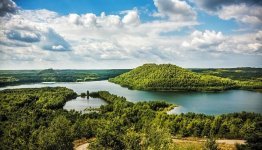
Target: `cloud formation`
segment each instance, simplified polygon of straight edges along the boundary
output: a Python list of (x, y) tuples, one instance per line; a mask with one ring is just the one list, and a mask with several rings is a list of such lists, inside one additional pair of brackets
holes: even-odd
[[(15, 13), (7, 13), (0, 17), (1, 26), (0, 35), (0, 61), (2, 66), (7, 68), (16, 64), (21, 66), (36, 67), (58, 67), (64, 66), (67, 68), (87, 68), (90, 66), (95, 66), (95, 68), (131, 68), (148, 62), (163, 63), (174, 63), (186, 67), (199, 67), (212, 65), (206, 61), (212, 59), (213, 66), (217, 63), (221, 65), (225, 59), (229, 59), (227, 54), (237, 59), (245, 57), (261, 58), (262, 52), (262, 30), (258, 28), (253, 31), (248, 33), (234, 34), (228, 35), (222, 31), (204, 30), (196, 30), (195, 28), (200, 25), (197, 20), (197, 13), (196, 9), (186, 1), (178, 0), (153, 0), (156, 11), (152, 17), (151, 20), (142, 20), (141, 13), (138, 7), (128, 10), (124, 10), (114, 14), (107, 14), (104, 12), (98, 15), (91, 12), (80, 14), (73, 13), (66, 15), (60, 15), (53, 11), (43, 9), (39, 10), (25, 10), (21, 9)], [(248, 5), (244, 3), (240, 5), (236, 5), (239, 9), (231, 9), (235, 4), (224, 4), (217, 7), (210, 7), (201, 4), (202, 9), (216, 13), (221, 18), (226, 20), (243, 18), (244, 13), (241, 11)], [(247, 16), (259, 16), (260, 9), (250, 10), (246, 9)], [(231, 60), (233, 65), (243, 62), (236, 59), (236, 63)], [(257, 61), (248, 63), (262, 65)], [(228, 11), (221, 11), (224, 9), (228, 9)], [(261, 24), (258, 21), (256, 25)]]
[(27, 31), (11, 30), (10, 30), (5, 33), (8, 39), (16, 40), (30, 43), (37, 42), (41, 41), (40, 40), (40, 36), (41, 38), (40, 34)]
[(15, 3), (11, 0), (1, 0), (0, 3), (0, 16), (3, 16), (10, 13), (15, 13), (17, 10), (18, 9)]
[(200, 1), (196, 1), (196, 2), (200, 8), (208, 12), (208, 13), (218, 15), (221, 19), (228, 20), (232, 19), (235, 20), (241, 24), (252, 26), (252, 27), (261, 29), (262, 27), (262, 1), (260, 0), (213, 0), (215, 1), (209, 0), (198, 0)]
[(70, 51), (71, 49), (71, 47), (69, 43), (61, 36), (57, 33), (51, 28), (48, 28), (47, 30), (43, 32), (44, 37), (41, 43), (41, 47), (46, 50), (55, 51)]
[(262, 35), (262, 31), (257, 32), (259, 33), (254, 33), (242, 35), (226, 36), (219, 32), (212, 31), (206, 30), (202, 32), (197, 30), (193, 32), (187, 40), (182, 43), (182, 49), (197, 51), (221, 52), (232, 53), (232, 52), (242, 54), (253, 54), (262, 55), (262, 41), (261, 39)]
[(157, 8), (158, 12), (154, 14), (154, 16), (167, 17), (171, 20), (176, 21), (192, 21), (196, 19), (196, 13), (193, 9), (186, 1), (176, 0), (154, 0), (154, 3)]
[(239, 5), (244, 4), (251, 6), (258, 5), (258, 6), (262, 6), (262, 1), (260, 0), (199, 0), (195, 2), (202, 8), (210, 11), (217, 11), (221, 9), (223, 7), (227, 6), (241, 4)]
[(219, 45), (224, 42), (225, 42), (226, 38), (224, 36), (221, 32), (218, 32), (206, 30), (202, 32), (200, 31), (194, 31), (190, 36), (189, 41), (186, 41), (182, 43), (182, 46), (189, 49), (203, 51), (211, 51), (216, 50)]
[(140, 21), (139, 15), (137, 10), (129, 10), (131, 11), (127, 11), (125, 16), (123, 17), (122, 22), (125, 24), (137, 25), (141, 22)]

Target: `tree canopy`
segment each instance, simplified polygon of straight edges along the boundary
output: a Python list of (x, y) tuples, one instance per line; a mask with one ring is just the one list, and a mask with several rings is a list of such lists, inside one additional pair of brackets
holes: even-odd
[(231, 89), (238, 89), (240, 88), (251, 89), (255, 88), (260, 89), (262, 88), (262, 82), (237, 81), (232, 79), (219, 77), (211, 75), (204, 74), (200, 74), (171, 64), (162, 64), (158, 65), (154, 64), (144, 64), (144, 65), (136, 68), (126, 73), (120, 75), (114, 78), (109, 79), (109, 81), (113, 82), (132, 89), (148, 90), (167, 91), (176, 91), (180, 90), (187, 91), (217, 91)]
[[(78, 112), (63, 110), (63, 105), (69, 100), (76, 97), (76, 93), (69, 89), (61, 87), (50, 88), (17, 89), (7, 90), (0, 91), (0, 149), (33, 149), (48, 150), (52, 149), (65, 150), (72, 150), (73, 146), (72, 142), (77, 139), (94, 137), (95, 139), (89, 146), (90, 149), (119, 150), (127, 149), (144, 150), (148, 149), (157, 150), (163, 150), (176, 149), (176, 145), (172, 141), (172, 136), (181, 137), (199, 137), (230, 138), (247, 139), (249, 143), (244, 147), (256, 149), (261, 149), (261, 126), (262, 118), (261, 114), (249, 113), (244, 112), (213, 116), (191, 113), (176, 115), (177, 114), (170, 115), (166, 113), (167, 108), (172, 105), (161, 101), (143, 102), (133, 103), (126, 100), (126, 98), (111, 94), (106, 91), (102, 91), (90, 93), (90, 96), (100, 98), (106, 101), (108, 105), (102, 105), (98, 110), (86, 114), (82, 114)], [(206, 146), (213, 146), (211, 144)]]

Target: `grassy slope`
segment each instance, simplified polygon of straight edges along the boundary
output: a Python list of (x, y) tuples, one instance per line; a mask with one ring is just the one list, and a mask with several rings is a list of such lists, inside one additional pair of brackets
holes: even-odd
[(116, 77), (109, 80), (110, 81), (132, 89), (151, 90), (157, 90), (162, 91), (160, 90), (173, 91), (180, 90), (203, 91), (217, 91), (229, 89), (245, 88), (246, 89), (261, 88), (261, 83), (256, 83), (245, 81), (246, 82), (232, 80), (227, 78), (223, 78), (215, 76), (196, 73), (186, 69), (184, 69), (175, 65), (167, 64), (155, 65), (157, 64), (146, 64), (136, 68), (128, 72)]

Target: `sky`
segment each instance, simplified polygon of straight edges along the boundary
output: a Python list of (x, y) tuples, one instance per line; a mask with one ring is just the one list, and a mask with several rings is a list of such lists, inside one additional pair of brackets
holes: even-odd
[(241, 67), (262, 67), (262, 0), (61, 0), (57, 1), (51, 0), (0, 0), (0, 69), (43, 69), (47, 68), (64, 69), (106, 69), (133, 68), (141, 65), (145, 63), (169, 63), (188, 68), (218, 68)]

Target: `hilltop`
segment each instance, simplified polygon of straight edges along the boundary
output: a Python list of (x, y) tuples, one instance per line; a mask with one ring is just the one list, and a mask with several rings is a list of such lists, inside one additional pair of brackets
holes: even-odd
[(50, 81), (48, 82), (52, 81), (53, 81), (53, 82), (57, 80), (58, 76), (57, 72), (53, 69), (51, 68), (49, 69), (41, 70), (38, 74), (38, 75), (42, 81)]
[(132, 70), (128, 72), (114, 78), (109, 79), (109, 81), (131, 89), (147, 90), (168, 91), (186, 91), (184, 90), (191, 91), (218, 91), (230, 89), (243, 88), (249, 89), (256, 88), (261, 88), (261, 83), (252, 86), (256, 83), (246, 82), (242, 82), (234, 80), (228, 78), (224, 78), (211, 75), (207, 75), (193, 72), (175, 65), (169, 64), (159, 64), (161, 65), (153, 64), (145, 64)]

